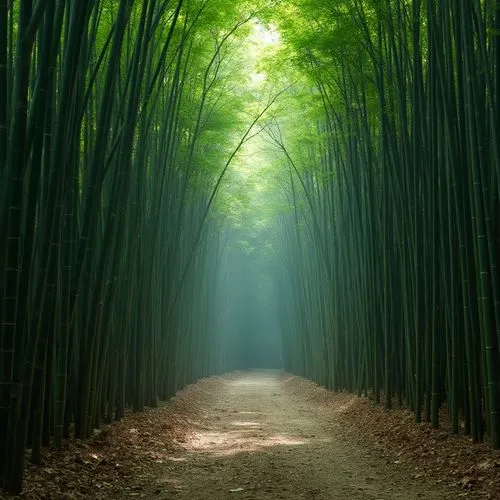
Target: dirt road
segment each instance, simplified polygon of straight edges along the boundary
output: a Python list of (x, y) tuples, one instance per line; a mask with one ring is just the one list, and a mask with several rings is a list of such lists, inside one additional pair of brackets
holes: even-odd
[(188, 422), (189, 430), (178, 445), (177, 450), (159, 466), (155, 489), (157, 498), (196, 499), (384, 499), (426, 499), (457, 498), (457, 493), (443, 486), (427, 483), (412, 477), (410, 466), (385, 462), (375, 453), (344, 437), (334, 415), (343, 408), (331, 409), (324, 405), (316, 405), (306, 392), (293, 390), (295, 377), (272, 371), (239, 372), (219, 379), (218, 390), (212, 393), (207, 392), (197, 414)]
[(331, 392), (299, 377), (271, 370), (234, 373), (203, 379), (178, 392), (174, 399), (139, 413), (128, 411), (124, 420), (103, 426), (88, 442), (69, 438), (61, 450), (45, 449), (40, 466), (26, 461), (24, 492), (18, 499), (97, 500), (137, 498), (144, 499), (212, 500), (377, 499), (500, 499), (500, 451), (491, 449), (486, 443), (473, 445), (466, 435), (452, 436), (447, 429), (432, 429), (429, 424), (416, 425), (412, 413), (403, 407), (387, 411), (367, 398), (359, 398), (352, 394)]

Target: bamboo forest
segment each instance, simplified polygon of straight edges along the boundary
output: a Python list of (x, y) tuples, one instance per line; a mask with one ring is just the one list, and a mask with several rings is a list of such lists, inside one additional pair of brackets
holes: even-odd
[[(19, 496), (27, 476), (42, 468), (48, 453), (64, 453), (73, 442), (91, 442), (103, 429), (159, 412), (197, 381), (229, 386), (237, 376), (264, 377), (269, 369), (280, 385), (314, 383), (314, 391), (368, 403), (367, 409), (386, 416), (412, 414), (408, 427), (442, 433), (443, 439), (463, 439), (467, 450), (488, 449), (500, 471), (500, 75), (500, 1), (491, 0), (0, 0), (0, 492)], [(255, 491), (239, 498), (376, 498), (366, 495), (266, 496)], [(249, 487), (227, 486), (227, 498), (238, 497)], [(185, 498), (226, 498), (223, 494), (186, 493)], [(28, 498), (78, 498), (46, 495)], [(86, 498), (105, 498), (89, 491)]]

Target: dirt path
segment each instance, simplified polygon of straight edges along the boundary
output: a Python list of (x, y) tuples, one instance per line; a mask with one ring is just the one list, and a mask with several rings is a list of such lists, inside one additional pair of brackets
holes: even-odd
[(344, 437), (340, 425), (326, 405), (313, 405), (307, 393), (297, 393), (292, 382), (295, 378), (276, 372), (254, 371), (235, 374), (222, 378), (217, 392), (205, 395), (205, 400), (199, 408), (197, 417), (189, 423), (190, 429), (176, 451), (159, 468), (155, 489), (157, 498), (198, 499), (361, 499), (424, 499), (457, 498), (457, 493), (412, 477), (409, 467), (397, 463), (387, 464), (368, 449), (363, 449)]
[(126, 419), (105, 426), (88, 441), (67, 440), (62, 450), (45, 449), (41, 465), (35, 465), (26, 459), (24, 494), (16, 498), (34, 500), (99, 500), (137, 498), (144, 499), (214, 500), (375, 499), (500, 499), (500, 450), (491, 450), (486, 443), (473, 445), (466, 435), (450, 435), (443, 412), (443, 429), (433, 429), (427, 424), (416, 425), (410, 411), (402, 407), (387, 411), (365, 398), (346, 393), (333, 393), (302, 378), (279, 372), (252, 371), (207, 378), (182, 390), (170, 401), (140, 413), (127, 412)]

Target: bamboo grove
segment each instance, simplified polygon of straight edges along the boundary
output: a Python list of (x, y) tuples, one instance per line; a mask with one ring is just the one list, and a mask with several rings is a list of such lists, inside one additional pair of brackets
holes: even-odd
[(456, 1), (395, 0), (379, 1), (348, 0), (341, 2), (297, 2), (294, 13), (279, 25), (286, 43), (294, 48), (294, 58), (310, 78), (321, 112), (312, 110), (307, 118), (312, 137), (298, 148), (285, 122), (269, 131), (269, 140), (284, 153), (290, 180), (282, 192), (294, 209), (279, 220), (283, 261), (277, 273), (282, 297), (280, 308), (287, 369), (334, 389), (368, 394), (391, 409), (394, 400), (413, 409), (417, 423), (424, 419), (436, 426), (446, 409), (452, 433), (465, 432), (476, 442), (486, 437), (494, 448), (500, 448), (500, 293), (498, 275), (500, 248), (499, 162), (500, 116), (500, 5), (495, 1), (466, 0)]
[(104, 421), (122, 418), (127, 407), (137, 411), (171, 397), (179, 388), (196, 379), (225, 369), (223, 348), (217, 340), (212, 289), (217, 279), (216, 270), (221, 244), (211, 208), (229, 162), (259, 117), (242, 115), (241, 85), (244, 67), (230, 60), (253, 13), (247, 2), (180, 0), (0, 0), (0, 263), (0, 473), (5, 491), (20, 492), (26, 448), (36, 464), (45, 445), (59, 447), (70, 434), (84, 440)]
[[(411, 408), (418, 423), (424, 418), (437, 427), (445, 414), (453, 433), (462, 432), (500, 449), (500, 295), (497, 257), (500, 253), (500, 4), (495, 0), (238, 0), (0, 0), (0, 479), (5, 491), (20, 492), (25, 458), (40, 464), (43, 446), (61, 448), (65, 438), (89, 438), (100, 425), (172, 397), (179, 388), (206, 375), (254, 366), (280, 366), (277, 336), (280, 331), (284, 368), (330, 388), (366, 394), (391, 409), (394, 400)], [(252, 65), (247, 36), (257, 24), (279, 33), (279, 45), (257, 71)], [(260, 176), (252, 186), (242, 173), (238, 195), (233, 164), (252, 161)], [(257, 147), (240, 154), (253, 141), (260, 141)]]

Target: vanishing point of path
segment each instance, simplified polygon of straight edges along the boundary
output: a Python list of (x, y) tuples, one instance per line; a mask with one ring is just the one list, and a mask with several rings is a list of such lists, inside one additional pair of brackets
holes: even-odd
[[(336, 422), (335, 413), (343, 411), (314, 401), (313, 395), (303, 391), (303, 385), (296, 391), (296, 381), (301, 379), (280, 372), (266, 371), (251, 371), (216, 377), (218, 384), (202, 391), (202, 401), (194, 415), (185, 422), (189, 429), (173, 454), (158, 467), (156, 486), (157, 498), (196, 499), (384, 499), (425, 499), (456, 498), (456, 493), (412, 477), (409, 468), (396, 463), (388, 463), (375, 453), (345, 437), (340, 424)], [(310, 384), (310, 392), (314, 393), (314, 385)], [(187, 389), (195, 391), (198, 384)]]

